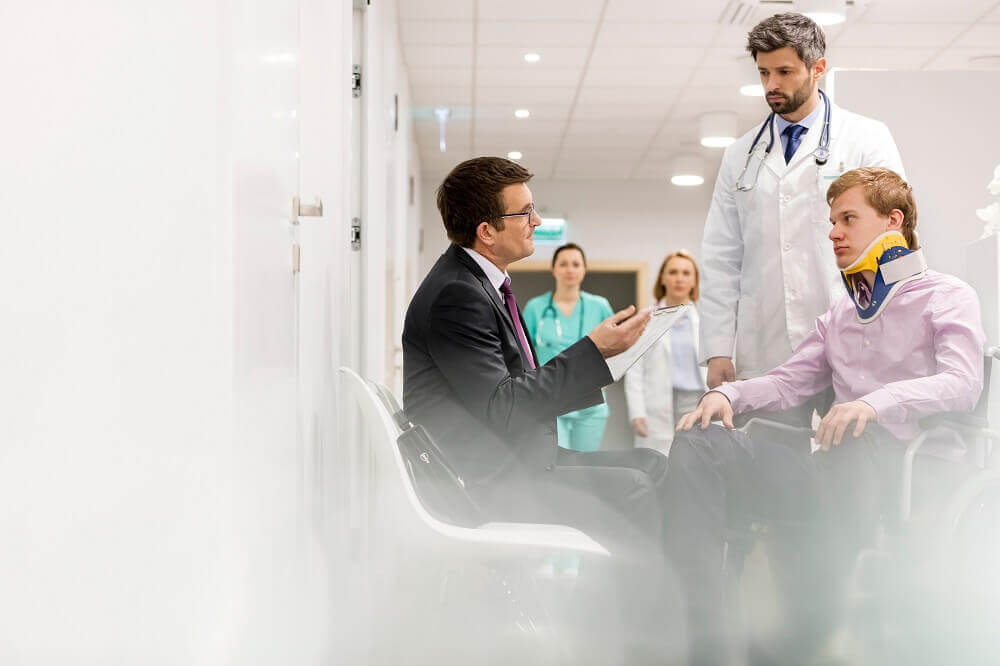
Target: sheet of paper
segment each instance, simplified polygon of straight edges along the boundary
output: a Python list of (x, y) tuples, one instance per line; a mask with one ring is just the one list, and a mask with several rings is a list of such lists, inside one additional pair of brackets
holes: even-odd
[(621, 379), (629, 368), (633, 365), (679, 320), (689, 304), (654, 309), (647, 327), (636, 343), (624, 352), (606, 360), (614, 381)]

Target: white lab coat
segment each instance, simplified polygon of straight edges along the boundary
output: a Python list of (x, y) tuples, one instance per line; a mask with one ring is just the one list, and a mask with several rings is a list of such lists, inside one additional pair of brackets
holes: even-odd
[[(669, 331), (625, 373), (624, 388), (627, 404), (629, 422), (636, 418), (647, 418), (649, 436), (645, 438), (634, 436), (635, 447), (654, 448), (667, 453), (674, 435), (671, 331)], [(700, 321), (698, 310), (693, 306), (687, 310), (686, 316), (690, 318), (695, 349), (693, 359), (699, 359), (698, 348)], [(706, 369), (701, 367), (702, 381), (706, 380)], [(662, 306), (666, 303), (662, 301), (657, 305)]]
[[(830, 230), (829, 209), (825, 196), (830, 183), (845, 171), (862, 166), (885, 166), (903, 174), (900, 156), (888, 128), (884, 124), (831, 105), (830, 158), (824, 166), (817, 166), (812, 153), (819, 144), (823, 123), (822, 114), (806, 134), (790, 163), (786, 166), (777, 126), (773, 147), (760, 170), (756, 186), (749, 192), (734, 191), (759, 125), (726, 149), (719, 172), (705, 228), (702, 255), (701, 312), (702, 316), (701, 361), (717, 356), (734, 357), (738, 379), (756, 377), (785, 362), (814, 327), (815, 320), (844, 292), (828, 235)], [(757, 159), (753, 159), (743, 182), (752, 182)], [(760, 141), (766, 146), (769, 132), (765, 129)]]

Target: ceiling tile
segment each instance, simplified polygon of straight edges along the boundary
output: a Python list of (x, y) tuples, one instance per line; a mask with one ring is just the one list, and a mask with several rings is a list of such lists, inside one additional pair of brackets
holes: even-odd
[(423, 86), (429, 86), (445, 88), (452, 87), (460, 87), (464, 85), (471, 85), (472, 77), (472, 68), (428, 68), (410, 67), (409, 72), (409, 80), (413, 89), (418, 89)]
[(477, 137), (490, 135), (528, 137), (536, 138), (540, 136), (551, 136), (557, 139), (561, 136), (566, 126), (566, 120), (548, 120), (522, 121), (512, 117), (503, 118), (476, 118), (476, 125)]
[(611, 179), (622, 180), (627, 178), (632, 169), (633, 162), (612, 162), (605, 160), (597, 160), (589, 162), (585, 162), (566, 160), (560, 160), (554, 171), (554, 177), (559, 179), (574, 180), (604, 180)]
[(619, 121), (623, 119), (637, 120), (662, 119), (664, 112), (663, 105), (641, 104), (622, 104), (608, 103), (606, 104), (578, 104), (573, 111), (573, 120), (592, 121)]
[(672, 173), (672, 164), (669, 160), (665, 161), (649, 161), (647, 160), (634, 169), (631, 175), (632, 178), (642, 180), (660, 180), (668, 183)]
[(996, 66), (986, 67), (976, 64), (970, 60), (979, 56), (989, 56), (997, 54), (997, 50), (992, 48), (980, 48), (976, 49), (964, 48), (949, 48), (940, 53), (928, 64), (927, 69), (938, 70), (967, 70), (1000, 69)]
[(554, 149), (558, 147), (562, 140), (561, 132), (538, 133), (537, 135), (530, 135), (526, 133), (515, 133), (508, 131), (492, 132), (479, 130), (477, 126), (475, 141), (476, 146), (482, 145), (509, 146), (507, 150), (519, 150), (525, 153), (530, 150), (543, 149)]
[(634, 47), (595, 47), (588, 66), (595, 68), (624, 67), (680, 67), (698, 64), (702, 60), (704, 53), (704, 48)]
[(605, 21), (622, 22), (655, 21), (677, 23), (713, 23), (718, 20), (725, 6), (725, 2), (707, 2), (693, 3), (688, 0), (610, 0), (604, 15)]
[(402, 21), (399, 26), (404, 46), (415, 45), (429, 45), (436, 46), (459, 45), (473, 45), (473, 21)]
[(845, 48), (836, 47), (828, 53), (827, 59), (830, 66), (851, 69), (858, 68), (918, 70), (933, 57), (938, 49), (932, 48)]
[[(527, 103), (522, 101), (508, 104), (490, 105), (481, 104), (476, 107), (476, 119), (501, 119), (514, 121), (514, 128), (543, 121), (567, 121), (570, 111), (570, 104), (551, 104), (547, 105)], [(517, 119), (514, 115), (514, 111), (521, 108), (530, 110), (530, 116), (525, 119)]]
[(719, 66), (735, 66), (740, 67), (751, 73), (756, 74), (756, 67), (753, 60), (742, 45), (729, 45), (725, 46), (714, 46), (705, 50), (702, 56), (702, 64), (712, 67)]
[(535, 68), (529, 73), (521, 68), (478, 68), (476, 74), (477, 85), (488, 86), (520, 86), (526, 88), (557, 86), (558, 87), (573, 87), (579, 83), (581, 72), (580, 68)]
[(499, 104), (512, 104), (523, 105), (530, 109), (532, 104), (571, 104), (576, 92), (576, 87), (540, 87), (527, 90), (521, 86), (485, 86), (479, 83), (476, 90), (476, 104), (494, 105)]
[(559, 47), (553, 46), (537, 49), (541, 59), (539, 63), (531, 64), (524, 61), (523, 56), (528, 51), (525, 47), (502, 46), (480, 46), (476, 53), (477, 67), (507, 67), (520, 69), (529, 74), (536, 68), (545, 67), (583, 67), (589, 49), (585, 47)]
[(953, 44), (954, 47), (965, 48), (988, 48), (1000, 56), (1000, 23), (995, 24), (981, 24), (973, 26)]
[(580, 21), (587, 20), (596, 22), (599, 17), (603, 0), (546, 0), (542, 2), (535, 0), (478, 0), (479, 8), (479, 17), (481, 21), (506, 20), (513, 18), (523, 21)]
[(419, 46), (411, 45), (404, 48), (406, 62), (408, 69), (435, 67), (458, 67), (467, 68), (471, 67), (473, 50), (471, 46)]
[(542, 23), (518, 22), (496, 22), (480, 23), (478, 27), (478, 44), (485, 46), (503, 46), (523, 48), (541, 51), (545, 47), (589, 46), (594, 38), (595, 24), (590, 22)]
[(1000, 23), (1000, 4), (995, 9), (990, 12), (987, 16), (982, 19), (982, 23)]
[(664, 87), (677, 87), (684, 84), (688, 79), (691, 73), (691, 69), (679, 68), (598, 68), (590, 67), (587, 72), (584, 80), (586, 85), (607, 86)]
[(878, 0), (878, 2), (866, 3), (866, 10), (858, 18), (859, 22), (868, 23), (971, 23), (980, 17), (988, 8), (994, 4), (996, 0), (949, 0), (945, 2), (936, 2), (905, 0)]
[(714, 24), (702, 23), (681, 24), (667, 23), (613, 23), (605, 22), (602, 26), (596, 43), (597, 47), (630, 46), (675, 47), (704, 47), (712, 42), (718, 26)]
[(454, 20), (472, 20), (476, 0), (405, 0), (398, 3), (399, 14), (402, 19), (431, 19)]
[(899, 23), (887, 24), (866, 23), (848, 25), (835, 43), (836, 48), (851, 47), (903, 47), (907, 48), (926, 47), (941, 47), (952, 41), (966, 26), (960, 23), (913, 24)]
[(471, 85), (455, 86), (447, 87), (429, 86), (425, 85), (417, 87), (413, 82), (411, 77), (412, 91), (412, 102), (414, 106), (421, 107), (452, 106), (470, 106), (472, 97)]
[(613, 162), (623, 162), (634, 163), (638, 162), (642, 152), (641, 148), (633, 146), (601, 147), (582, 147), (564, 146), (559, 156), (561, 162), (570, 161), (584, 163), (605, 160)]
[(585, 105), (596, 104), (620, 104), (653, 106), (666, 108), (673, 102), (677, 95), (680, 86), (667, 86), (651, 87), (647, 86), (599, 85), (593, 85), (585, 83), (581, 89), (577, 104)]

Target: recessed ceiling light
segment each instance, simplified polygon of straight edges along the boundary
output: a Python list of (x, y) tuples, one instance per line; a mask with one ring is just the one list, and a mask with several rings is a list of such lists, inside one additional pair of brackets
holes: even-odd
[(762, 84), (749, 84), (740, 87), (739, 91), (741, 95), (748, 96), (763, 97), (765, 93)]
[(678, 186), (686, 187), (703, 185), (704, 181), (704, 161), (699, 155), (679, 155), (674, 158), (672, 172), (671, 183)]
[(703, 185), (704, 179), (702, 176), (686, 174), (688, 175), (676, 175), (671, 177), (671, 183), (678, 186), (686, 187)]
[(523, 156), (521, 152), (517, 151), (512, 151), (508, 152), (507, 157), (512, 160), (518, 160), (522, 158)]
[(514, 111), (515, 117), (521, 119), (528, 118), (530, 115), (530, 111), (527, 109), (518, 109)]
[(702, 146), (714, 148), (724, 148), (735, 142), (738, 128), (738, 116), (732, 112), (710, 112), (700, 115), (699, 120), (699, 138)]
[(540, 54), (532, 52), (523, 54), (524, 60), (529, 63), (535, 63), (539, 62), (541, 58)]

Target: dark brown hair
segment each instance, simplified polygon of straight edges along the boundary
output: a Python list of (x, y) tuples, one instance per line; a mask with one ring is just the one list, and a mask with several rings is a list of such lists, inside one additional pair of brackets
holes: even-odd
[(909, 249), (919, 249), (918, 240), (915, 228), (917, 220), (917, 209), (911, 186), (898, 174), (890, 169), (881, 167), (862, 167), (844, 173), (831, 184), (826, 195), (828, 204), (832, 206), (834, 200), (848, 190), (856, 186), (863, 186), (866, 202), (882, 216), (888, 216), (895, 208), (903, 213), (902, 232)]
[(689, 294), (689, 298), (693, 301), (698, 301), (700, 294), (700, 275), (697, 263), (692, 255), (686, 250), (682, 249), (668, 254), (661, 265), (656, 278), (653, 293), (656, 300), (658, 301), (664, 298), (666, 294), (666, 289), (662, 283), (662, 279), (663, 273), (671, 259), (676, 258), (681, 258), (689, 260), (693, 266), (695, 279), (694, 284)]
[(504, 188), (510, 185), (528, 182), (534, 176), (527, 169), (508, 159), (496, 157), (478, 157), (460, 163), (447, 176), (437, 190), (436, 200), (449, 240), (464, 247), (472, 247), (476, 236), (476, 230), (482, 222), (487, 222), (500, 231), (504, 228), (503, 220), (499, 217), (505, 213), (501, 193)]
[(586, 256), (582, 247), (574, 243), (567, 243), (557, 248), (552, 257), (552, 268), (554, 268), (559, 254), (566, 250), (576, 250), (580, 253), (583, 260), (584, 267), (586, 268), (587, 264)]
[(747, 50), (755, 61), (759, 52), (768, 53), (786, 47), (791, 47), (805, 64), (807, 68), (811, 68), (817, 60), (824, 57), (826, 44), (824, 31), (811, 19), (799, 13), (782, 13), (770, 17), (760, 22), (748, 33)]

